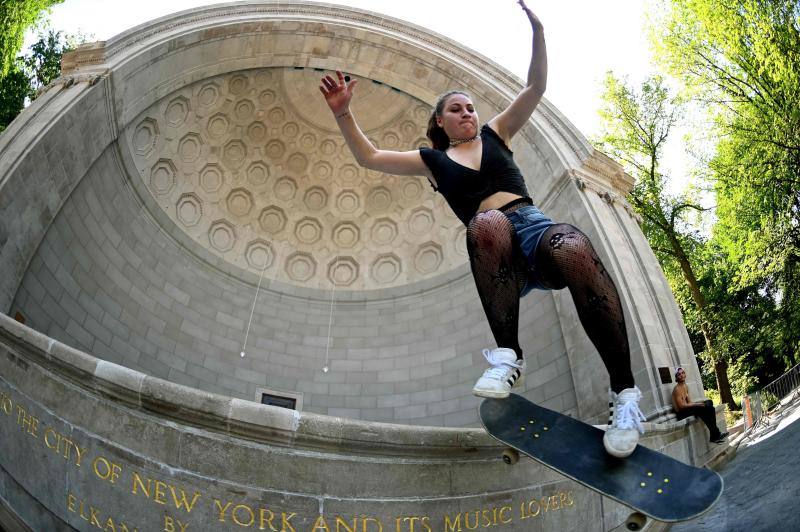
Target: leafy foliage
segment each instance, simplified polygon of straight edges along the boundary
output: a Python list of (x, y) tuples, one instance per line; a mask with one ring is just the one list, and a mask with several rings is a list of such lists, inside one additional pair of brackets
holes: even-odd
[(8, 74), (0, 78), (0, 133), (4, 130), (8, 125), (22, 110), (27, 102), (36, 98), (38, 90), (60, 76), (60, 67), (62, 55), (87, 38), (82, 35), (75, 36), (71, 35), (62, 36), (62, 33), (48, 30), (47, 34), (40, 34), (37, 42), (32, 45), (28, 55), (18, 57)]
[(71, 50), (86, 39), (82, 36), (64, 35), (51, 29), (45, 34), (39, 34), (39, 40), (31, 46), (30, 53), (23, 58), (25, 69), (29, 76), (34, 91), (45, 86), (60, 76), (61, 72), (61, 61), (63, 54)]
[(687, 216), (690, 211), (702, 211), (701, 207), (686, 195), (670, 196), (665, 190), (667, 176), (662, 174), (660, 165), (665, 144), (673, 128), (682, 115), (682, 102), (679, 98), (670, 96), (663, 77), (654, 76), (645, 80), (638, 92), (609, 72), (604, 82), (603, 106), (599, 111), (605, 129), (601, 137), (595, 141), (607, 153), (620, 162), (637, 179), (629, 198), (643, 220), (643, 230), (662, 263), (671, 259), (680, 259), (697, 246), (696, 236), (692, 234)]
[(63, 2), (65, 0), (0, 0), (0, 78), (5, 77), (14, 66), (17, 55), (22, 48), (25, 32), (39, 20), (46, 10), (52, 6)]
[(13, 64), (8, 73), (0, 79), (0, 134), (24, 107), (26, 99), (30, 98), (32, 94), (30, 80), (23, 70), (23, 66), (20, 62)]
[[(732, 386), (738, 392), (772, 380), (797, 361), (800, 350), (800, 4), (795, 0), (659, 0), (660, 11), (652, 28), (654, 48), (663, 67), (684, 83), (685, 95), (704, 105), (711, 117), (708, 140), (714, 145), (703, 172), (710, 178), (716, 200), (715, 223), (697, 259), (698, 283), (708, 302), (707, 316), (713, 316), (716, 340), (715, 354), (731, 362)], [(690, 331), (705, 317), (695, 315), (685, 303), (688, 296), (675, 290)]]
[(45, 86), (61, 75), (61, 59), (64, 53), (70, 49), (70, 45), (66, 43), (62, 42), (62, 33), (49, 30), (47, 35), (40, 35), (38, 41), (31, 46), (30, 50), (30, 54), (25, 57), (24, 61), (27, 71), (31, 77), (32, 86), (36, 89)]
[(621, 162), (628, 172), (637, 179), (628, 199), (642, 218), (642, 229), (657, 257), (683, 310), (689, 328), (700, 332), (704, 345), (698, 347), (698, 351), (703, 351), (711, 363), (722, 398), (732, 410), (736, 408), (731, 392), (727, 375), (728, 357), (717, 348), (719, 333), (719, 321), (713, 305), (709, 305), (705, 287), (701, 284), (707, 243), (697, 231), (693, 230), (687, 215), (704, 210), (686, 194), (671, 196), (665, 189), (667, 178), (660, 170), (664, 146), (673, 128), (682, 115), (683, 103), (680, 98), (671, 96), (662, 76), (649, 77), (637, 91), (609, 72), (605, 80), (601, 114), (605, 133), (596, 142), (599, 147)]

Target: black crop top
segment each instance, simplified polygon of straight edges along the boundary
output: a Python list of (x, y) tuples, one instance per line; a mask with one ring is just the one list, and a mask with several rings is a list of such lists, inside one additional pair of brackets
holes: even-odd
[(482, 200), (499, 191), (509, 192), (525, 197), (529, 197), (522, 174), (513, 159), (513, 153), (491, 127), (485, 125), (481, 128), (482, 150), (481, 163), (478, 171), (453, 161), (445, 152), (425, 147), (420, 148), (420, 154), (424, 162), (432, 173), (438, 185), (432, 188), (442, 194), (458, 218), (467, 226), (475, 214)]

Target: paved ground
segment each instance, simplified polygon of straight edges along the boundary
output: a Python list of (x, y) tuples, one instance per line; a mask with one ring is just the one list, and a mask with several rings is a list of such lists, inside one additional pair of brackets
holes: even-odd
[(786, 412), (780, 420), (774, 420), (772, 426), (756, 430), (753, 436), (740, 444), (736, 457), (719, 472), (724, 478), (725, 488), (721, 499), (709, 513), (697, 519), (672, 527), (672, 531), (756, 532), (767, 531), (800, 530), (800, 437), (800, 406), (795, 405), (792, 411)]

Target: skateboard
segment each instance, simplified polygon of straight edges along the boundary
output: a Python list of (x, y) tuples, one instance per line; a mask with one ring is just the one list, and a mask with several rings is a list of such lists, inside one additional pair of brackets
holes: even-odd
[(481, 422), (491, 436), (510, 447), (503, 454), (504, 462), (511, 464), (516, 463), (520, 452), (565, 476), (593, 490), (658, 521), (675, 522), (694, 518), (708, 510), (721, 496), (724, 481), (716, 472), (691, 466), (641, 445), (627, 458), (616, 458), (606, 453), (602, 440), (605, 431), (570, 417), (537, 405), (518, 395), (512, 394), (506, 399), (484, 399), (479, 408)]

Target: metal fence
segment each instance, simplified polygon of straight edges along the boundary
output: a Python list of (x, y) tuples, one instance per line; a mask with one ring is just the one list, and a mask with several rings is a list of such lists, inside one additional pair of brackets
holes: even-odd
[(789, 370), (783, 375), (763, 388), (759, 391), (744, 397), (743, 404), (745, 429), (749, 429), (761, 420), (766, 415), (792, 402), (800, 396), (800, 363)]

